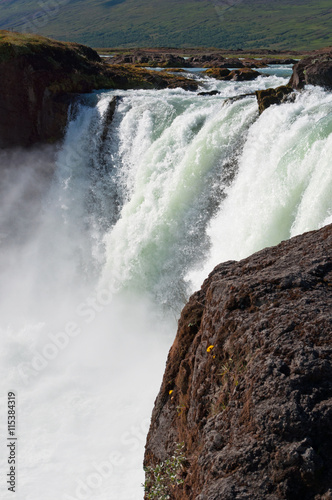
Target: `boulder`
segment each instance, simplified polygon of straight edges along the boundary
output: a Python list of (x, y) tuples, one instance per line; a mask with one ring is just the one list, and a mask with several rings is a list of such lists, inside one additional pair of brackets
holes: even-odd
[(244, 66), (244, 64), (240, 59), (236, 58), (227, 58), (229, 59), (225, 59), (221, 64), (217, 65), (222, 68), (243, 68)]
[(205, 71), (205, 74), (216, 79), (221, 80), (227, 81), (231, 80), (238, 81), (248, 81), (256, 79), (260, 74), (260, 73), (251, 68), (240, 68), (232, 71), (226, 68), (212, 68)]
[(290, 58), (287, 59), (287, 58), (282, 59), (282, 58), (279, 59), (265, 58), (260, 61), (267, 65), (285, 65), (296, 64), (297, 62), (297, 60)]
[(331, 498), (332, 468), (332, 224), (321, 229), (285, 241), (275, 247), (265, 249), (239, 262), (230, 261), (217, 266), (184, 308), (179, 321), (177, 335), (169, 353), (162, 385), (154, 406), (145, 452), (145, 466), (149, 468), (148, 487), (145, 498), (153, 486), (152, 471), (169, 461), (178, 480), (168, 485), (166, 476), (165, 486), (172, 500), (235, 500), (289, 499), (320, 500)]
[(220, 93), (220, 92), (216, 90), (212, 90), (212, 91), (201, 92), (197, 94), (200, 96), (212, 96), (219, 95)]
[(267, 66), (267, 64), (261, 60), (257, 59), (251, 59), (245, 58), (247, 59), (243, 59), (242, 62), (245, 67), (254, 68), (266, 68)]
[(309, 57), (303, 59), (296, 64), (293, 69), (293, 73), (289, 83), (294, 89), (301, 89), (308, 84), (321, 86), (330, 90), (332, 89), (332, 48), (328, 48), (320, 51), (317, 51)]
[(219, 80), (224, 80), (231, 72), (229, 69), (225, 68), (209, 68), (211, 69), (208, 69), (203, 73), (209, 76)]
[(186, 60), (186, 64), (190, 67), (207, 67), (205, 68), (221, 67), (224, 63), (226, 59), (225, 58), (225, 57), (220, 54), (216, 53), (211, 53), (213, 54), (205, 54), (193, 56)]
[(244, 67), (246, 68), (241, 68), (236, 70), (230, 71), (232, 72), (228, 75), (227, 79), (237, 81), (250, 81), (255, 79), (262, 74), (252, 68), (248, 68)]
[(292, 87), (286, 86), (282, 86), (275, 88), (271, 88), (264, 90), (260, 90), (255, 92), (257, 99), (259, 107), (259, 112), (260, 114), (269, 107), (274, 104), (280, 104), (286, 101), (289, 97), (289, 96), (293, 91)]

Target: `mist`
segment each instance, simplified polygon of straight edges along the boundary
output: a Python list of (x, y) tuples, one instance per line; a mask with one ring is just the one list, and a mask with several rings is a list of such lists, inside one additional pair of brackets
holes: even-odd
[[(18, 480), (17, 498), (27, 500), (47, 497), (48, 500), (71, 499), (136, 499), (143, 496), (143, 452), (153, 402), (159, 388), (168, 349), (176, 327), (174, 317), (158, 310), (148, 299), (119, 292), (114, 286), (98, 287), (98, 270), (101, 262), (90, 254), (93, 265), (87, 267), (88, 250), (92, 248), (90, 227), (74, 220), (67, 213), (66, 202), (75, 204), (75, 197), (63, 193), (64, 177), (59, 181), (55, 173), (61, 161), (61, 149), (56, 146), (29, 151), (2, 152), (0, 158), (3, 175), (1, 191), (1, 381), (1, 408), (6, 409), (7, 391), (15, 391), (17, 399)], [(0, 466), (3, 471), (8, 469), (6, 443), (3, 437), (0, 454)], [(6, 436), (5, 419), (1, 418), (2, 436)], [(79, 218), (78, 211), (81, 207), (75, 206), (74, 215)], [(11, 492), (7, 491), (2, 498), (10, 498)]]

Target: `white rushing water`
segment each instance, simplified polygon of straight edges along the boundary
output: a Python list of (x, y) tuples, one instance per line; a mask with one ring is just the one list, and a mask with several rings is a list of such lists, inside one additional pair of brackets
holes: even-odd
[[(137, 500), (142, 498), (144, 444), (153, 404), (160, 385), (169, 348), (176, 333), (176, 320), (190, 293), (200, 286), (214, 265), (228, 259), (240, 259), (257, 250), (332, 221), (332, 94), (315, 87), (298, 94), (295, 101), (269, 108), (259, 117), (255, 97), (225, 102), (225, 98), (286, 83), (284, 69), (278, 68), (277, 74), (258, 78), (255, 82), (220, 82), (203, 79), (204, 90), (220, 90), (220, 96), (203, 96), (183, 90), (104, 92), (85, 97), (74, 113), (62, 147), (0, 153), (2, 171), (0, 235), (1, 381), (0, 470), (8, 473), (6, 409), (8, 390), (17, 393), (18, 480), (16, 497), (20, 500)], [(111, 125), (106, 121), (108, 106), (115, 94), (119, 98)], [(0, 487), (1, 499), (13, 498), (3, 474)]]

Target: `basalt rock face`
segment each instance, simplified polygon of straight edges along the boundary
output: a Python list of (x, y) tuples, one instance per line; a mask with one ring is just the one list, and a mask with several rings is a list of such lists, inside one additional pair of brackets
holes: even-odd
[(110, 65), (101, 60), (95, 51), (85, 46), (73, 43), (64, 43), (38, 36), (0, 31), (0, 149), (17, 146), (28, 147), (38, 143), (47, 143), (54, 142), (62, 138), (66, 127), (68, 110), (74, 94), (90, 92), (94, 89), (108, 89), (151, 88), (155, 89), (181, 87), (188, 90), (194, 90), (198, 88), (197, 82), (186, 78), (168, 74), (161, 75), (128, 65), (124, 67), (117, 65)]
[(265, 249), (240, 262), (227, 262), (216, 267), (198, 292), (192, 296), (182, 312), (175, 341), (170, 351), (160, 392), (156, 400), (146, 446), (145, 465), (153, 467), (171, 456), (177, 443), (184, 443), (185, 464), (181, 473), (184, 483), (169, 490), (171, 500), (295, 499), (314, 500), (332, 499), (332, 224), (320, 230), (304, 234), (271, 248)]
[(306, 84), (322, 86), (330, 90), (332, 89), (332, 48), (330, 47), (319, 51), (318, 51), (309, 57), (303, 59), (296, 64), (293, 69), (293, 73), (289, 84), (296, 89), (302, 89)]
[(100, 70), (100, 60), (97, 53), (87, 47), (76, 44), (66, 44), (31, 35), (22, 35), (0, 31), (0, 147), (29, 146), (37, 142), (53, 142), (61, 137), (67, 121), (67, 113), (70, 102), (68, 98), (68, 93), (88, 92), (105, 80)]

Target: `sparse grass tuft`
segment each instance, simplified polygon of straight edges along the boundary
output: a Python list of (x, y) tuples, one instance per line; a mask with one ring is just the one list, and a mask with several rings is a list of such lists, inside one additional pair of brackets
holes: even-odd
[(150, 466), (144, 468), (146, 475), (146, 480), (144, 484), (145, 496), (147, 500), (170, 500), (172, 491), (178, 486), (184, 483), (181, 474), (183, 470), (183, 465), (186, 460), (184, 453), (184, 443), (177, 443), (174, 453), (171, 458), (164, 461), (158, 464), (154, 467)]

